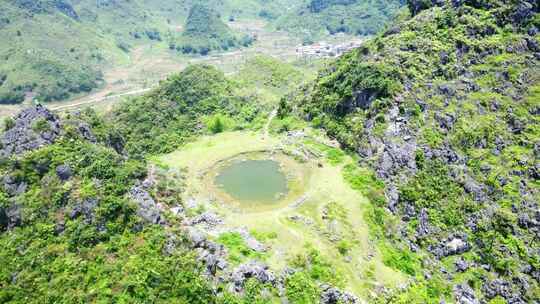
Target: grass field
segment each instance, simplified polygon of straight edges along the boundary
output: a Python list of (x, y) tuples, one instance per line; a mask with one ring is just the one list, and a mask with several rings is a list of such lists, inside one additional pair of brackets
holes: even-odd
[[(360, 193), (350, 188), (342, 176), (342, 166), (352, 160), (343, 153), (338, 162), (333, 158), (330, 162), (321, 151), (313, 151), (322, 156), (312, 158), (305, 162), (297, 162), (297, 166), (303, 167), (305, 180), (302, 184), (305, 189), (298, 189), (306, 199), (300, 204), (283, 204), (271, 210), (240, 210), (220, 200), (213, 187), (209, 186), (207, 173), (220, 161), (251, 151), (282, 149), (286, 151), (295, 151), (301, 147), (306, 148), (314, 145), (306, 145), (304, 139), (291, 142), (291, 138), (281, 137), (268, 137), (264, 139), (260, 132), (228, 132), (212, 136), (203, 137), (175, 152), (155, 158), (155, 162), (174, 168), (184, 168), (187, 176), (197, 177), (187, 180), (185, 200), (194, 200), (221, 215), (225, 222), (225, 226), (230, 228), (245, 227), (255, 235), (272, 235), (272, 238), (264, 238), (264, 242), (271, 247), (264, 255), (266, 262), (275, 270), (280, 271), (297, 254), (305, 253), (309, 245), (318, 250), (335, 268), (345, 279), (347, 289), (365, 298), (379, 286), (394, 287), (403, 282), (404, 277), (384, 265), (375, 245), (370, 241), (368, 228), (363, 219), (364, 207), (368, 202)], [(348, 243), (346, 253), (343, 253), (344, 242)], [(339, 215), (335, 216), (322, 216), (335, 213)]]

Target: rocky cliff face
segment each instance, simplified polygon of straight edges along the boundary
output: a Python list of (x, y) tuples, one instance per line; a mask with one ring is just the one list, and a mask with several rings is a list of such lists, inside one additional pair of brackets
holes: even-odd
[(14, 120), (7, 124), (7, 129), (0, 140), (0, 157), (8, 157), (37, 149), (46, 145), (52, 144), (60, 135), (62, 130), (60, 122), (58, 117), (43, 106), (39, 105), (34, 107), (26, 109), (17, 115)]
[[(540, 99), (540, 42), (538, 18), (539, 7), (537, 1), (408, 1), (413, 17), (396, 25), (359, 49), (344, 56), (293, 100), (283, 104), (281, 112), (293, 111), (323, 127), (343, 144), (360, 155), (362, 164), (370, 167), (385, 184), (386, 205), (379, 211), (398, 221), (397, 236), (387, 236), (394, 245), (426, 257), (423, 262), (425, 280), (438, 277), (448, 281), (455, 300), (461, 303), (474, 303), (502, 298), (511, 303), (532, 303), (537, 302), (540, 283), (538, 257), (540, 250), (538, 221), (540, 194), (538, 183), (540, 147), (539, 119)], [(430, 284), (418, 279), (416, 289)], [(395, 231), (389, 224), (381, 224), (388, 232)], [(476, 277), (465, 283), (459, 281), (464, 277)]]

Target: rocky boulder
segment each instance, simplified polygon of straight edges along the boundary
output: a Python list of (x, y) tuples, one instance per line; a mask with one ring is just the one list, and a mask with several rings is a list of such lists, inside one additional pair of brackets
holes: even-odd
[(158, 224), (162, 225), (166, 223), (161, 213), (162, 213), (155, 201), (152, 197), (142, 185), (136, 185), (131, 189), (129, 194), (131, 198), (137, 205), (137, 215), (147, 222), (151, 224)]
[(83, 216), (86, 223), (89, 224), (93, 222), (94, 222), (95, 216), (95, 210), (100, 202), (97, 199), (93, 198), (88, 198), (90, 199), (86, 199), (79, 203), (75, 205), (74, 206), (69, 214), (70, 219), (74, 219)]
[(18, 226), (22, 226), (22, 211), (20, 205), (13, 205), (8, 207), (0, 207), (0, 231), (5, 230), (10, 230)]
[(222, 220), (219, 216), (212, 212), (208, 211), (188, 220), (187, 220), (186, 224), (190, 226), (201, 225), (205, 227), (207, 229), (212, 229), (216, 226), (220, 225), (223, 221)]
[(252, 261), (247, 263), (246, 263), (239, 266), (234, 270), (231, 276), (231, 280), (233, 284), (233, 287), (236, 292), (242, 292), (244, 284), (248, 279), (253, 278), (264, 284), (267, 283), (276, 284), (276, 277), (274, 273), (269, 270), (268, 266), (256, 261)]
[(461, 285), (456, 285), (453, 289), (454, 296), (456, 300), (456, 303), (461, 304), (480, 304), (480, 303), (476, 298), (473, 290), (469, 285), (465, 284), (459, 284)]
[(416, 144), (407, 142), (402, 144), (390, 142), (385, 145), (383, 153), (379, 160), (376, 168), (378, 176), (384, 179), (387, 179), (392, 177), (403, 169), (407, 169), (412, 172), (416, 172)]
[(461, 254), (470, 250), (471, 246), (467, 241), (467, 235), (455, 235), (441, 241), (441, 242), (434, 246), (429, 246), (428, 250), (432, 252), (436, 257), (441, 258), (449, 256)]
[(521, 303), (525, 304), (526, 302), (521, 299), (520, 295), (514, 293), (512, 289), (511, 283), (501, 279), (496, 279), (483, 284), (482, 289), (483, 292), (488, 299), (491, 299), (500, 296), (505, 299), (506, 299), (508, 303), (517, 303), (521, 304)]
[(347, 292), (344, 292), (336, 288), (326, 284), (322, 284), (321, 287), (321, 291), (320, 304), (353, 304), (360, 303), (359, 299), (354, 295)]
[(232, 231), (236, 232), (241, 236), (245, 243), (248, 248), (257, 252), (263, 252), (267, 250), (267, 248), (263, 243), (259, 242), (256, 238), (251, 235), (247, 229), (248, 228), (240, 228)]
[(9, 223), (9, 219), (6, 211), (5, 208), (1, 207), (0, 208), (0, 230), (3, 230), (7, 228)]
[(227, 252), (224, 246), (220, 244), (208, 240), (205, 233), (193, 227), (188, 227), (187, 232), (187, 236), (191, 246), (197, 252), (198, 256), (198, 260), (202, 262), (206, 267), (207, 273), (212, 276), (216, 275), (217, 271), (226, 269), (228, 267), (227, 256)]
[(5, 175), (2, 179), (1, 183), (4, 190), (8, 195), (12, 196), (16, 196), (21, 194), (25, 192), (27, 187), (27, 183), (24, 181), (17, 179), (17, 177), (12, 175)]
[(58, 177), (63, 181), (65, 181), (72, 177), (72, 172), (71, 168), (67, 165), (59, 165), (55, 170)]
[(47, 145), (54, 143), (61, 133), (62, 129), (59, 117), (40, 105), (24, 110), (15, 117), (13, 126), (6, 131), (0, 139), (0, 157), (9, 157), (19, 155), (25, 152), (34, 150)]

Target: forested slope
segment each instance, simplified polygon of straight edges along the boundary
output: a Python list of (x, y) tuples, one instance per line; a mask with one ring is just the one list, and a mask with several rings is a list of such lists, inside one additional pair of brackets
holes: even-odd
[[(88, 109), (62, 118), (41, 106), (32, 107), (5, 121), (0, 140), (0, 303), (86, 302), (237, 303), (251, 303), (248, 296), (259, 297), (260, 286), (255, 282), (246, 283), (246, 299), (225, 289), (223, 282), (212, 283), (208, 276), (215, 275), (217, 265), (226, 267), (224, 248), (187, 228), (171, 210), (184, 210), (181, 195), (186, 177), (181, 171), (149, 165), (146, 155), (171, 151), (198, 133), (204, 133), (201, 117), (219, 112), (245, 118), (246, 122), (253, 118), (251, 105), (233, 93), (233, 85), (218, 69), (208, 66), (194, 66), (170, 78), (149, 94), (123, 103), (105, 118)], [(196, 222), (200, 212), (182, 214)], [(204, 253), (207, 261), (199, 257)]]
[(412, 17), (406, 18), (360, 48), (345, 55), (320, 74), (314, 83), (307, 86), (292, 99), (282, 99), (281, 115), (293, 112), (322, 128), (360, 156), (360, 162), (374, 172), (384, 186), (364, 190), (371, 198), (373, 209), (368, 215), (380, 243), (397, 249), (386, 261), (390, 264), (415, 278), (415, 283), (403, 292), (391, 293), (386, 300), (394, 303), (439, 303), (440, 299), (455, 300), (460, 303), (478, 303), (483, 300), (492, 303), (536, 303), (540, 297), (540, 215), (539, 211), (540, 137), (539, 129), (540, 91), (540, 34), (539, 6), (537, 1), (412, 1), (408, 2)]
[(298, 8), (291, 10), (275, 20), (274, 24), (276, 28), (288, 31), (303, 38), (306, 43), (313, 42), (329, 34), (345, 33), (355, 35), (372, 35), (383, 29), (385, 25), (391, 21), (398, 12), (403, 2), (398, 0), (313, 0), (307, 1)]

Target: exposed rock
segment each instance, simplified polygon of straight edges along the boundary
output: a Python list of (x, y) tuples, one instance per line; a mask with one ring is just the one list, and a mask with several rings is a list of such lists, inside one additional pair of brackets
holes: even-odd
[(27, 183), (23, 181), (18, 180), (15, 176), (11, 175), (5, 175), (2, 180), (2, 185), (7, 194), (11, 196), (16, 196), (21, 194), (25, 192), (27, 187)]
[(0, 207), (0, 231), (6, 229), (10, 230), (18, 226), (22, 225), (22, 211), (20, 206), (15, 204), (6, 208), (4, 207)]
[(515, 9), (511, 16), (515, 24), (523, 24), (529, 20), (535, 13), (533, 4), (535, 0), (530, 0), (526, 1), (519, 1), (519, 4), (515, 6)]
[(240, 228), (232, 231), (237, 232), (241, 236), (245, 243), (247, 247), (257, 252), (263, 252), (267, 250), (267, 248), (263, 243), (259, 242), (256, 238), (251, 235), (247, 229), (248, 228)]
[(15, 117), (14, 122), (14, 126), (5, 132), (0, 140), (1, 144), (0, 157), (9, 157), (19, 155), (25, 152), (34, 150), (47, 145), (53, 144), (60, 135), (62, 131), (61, 125), (58, 117), (43, 106), (39, 105), (24, 110)]
[(273, 272), (269, 270), (268, 266), (256, 261), (251, 261), (237, 267), (233, 272), (231, 276), (231, 280), (233, 284), (233, 287), (236, 292), (242, 292), (245, 281), (251, 278), (255, 278), (257, 280), (262, 283), (268, 283), (275, 284), (276, 280), (276, 277)]
[(226, 257), (227, 257), (227, 253), (225, 247), (222, 245), (208, 240), (205, 234), (201, 231), (197, 229), (192, 227), (188, 227), (187, 231), (187, 235), (192, 247), (196, 249), (198, 254), (199, 260), (205, 264), (207, 271), (209, 275), (215, 275), (217, 272), (217, 270), (222, 270), (226, 269), (228, 265)]
[(199, 254), (199, 258), (206, 266), (207, 271), (209, 275), (215, 276), (218, 270), (223, 270), (228, 267), (228, 263), (226, 259), (227, 253), (225, 248), (223, 245), (213, 242), (208, 242), (205, 248), (200, 248)]
[(455, 299), (458, 304), (480, 304), (480, 303), (476, 298), (474, 292), (470, 286), (466, 284), (460, 284), (455, 286), (454, 285), (453, 291)]
[(411, 0), (409, 1), (408, 2), (409, 8), (412, 14), (415, 15), (422, 11), (422, 10), (427, 9), (433, 6), (440, 6), (444, 5), (445, 1), (446, 0)]
[(436, 257), (440, 258), (463, 253), (469, 251), (471, 248), (467, 241), (467, 235), (456, 235), (442, 241), (434, 246), (428, 246), (428, 250), (432, 252)]
[(181, 241), (176, 235), (172, 233), (168, 233), (167, 236), (167, 238), (163, 249), (164, 253), (168, 255), (172, 255), (176, 250), (177, 249), (181, 242)]
[(471, 178), (469, 178), (464, 182), (463, 187), (466, 192), (472, 194), (475, 201), (482, 202), (480, 201), (485, 201), (487, 198), (486, 194), (484, 190), (484, 187), (479, 184), (474, 180)]
[(378, 162), (377, 167), (377, 172), (380, 178), (389, 178), (393, 176), (400, 171), (404, 169), (408, 169), (413, 172), (416, 171), (416, 163), (415, 159), (416, 153), (416, 145), (412, 143), (408, 142), (402, 144), (398, 144), (391, 142), (385, 145), (383, 153)]
[(166, 223), (164, 218), (162, 216), (161, 211), (154, 200), (151, 196), (143, 187), (139, 185), (135, 185), (130, 192), (130, 196), (132, 200), (136, 202), (138, 207), (137, 211), (137, 215), (143, 219), (147, 222), (151, 224), (158, 224), (162, 225)]
[(56, 173), (59, 178), (64, 181), (68, 180), (72, 176), (72, 172), (71, 168), (67, 165), (59, 165), (56, 169)]
[(179, 216), (184, 212), (184, 208), (183, 207), (179, 205), (180, 206), (177, 206), (170, 208), (170, 210), (175, 216)]
[(357, 297), (350, 293), (341, 291), (336, 288), (326, 284), (322, 284), (321, 287), (321, 291), (320, 304), (353, 304), (360, 303)]
[(447, 131), (453, 128), (453, 126), (456, 120), (455, 116), (450, 114), (443, 114), (435, 113), (435, 119), (439, 124), (439, 125), (442, 129)]
[(90, 127), (87, 123), (83, 122), (79, 122), (78, 126), (78, 130), (82, 137), (87, 140), (93, 143), (97, 142), (96, 141), (96, 139)]
[(196, 225), (202, 225), (209, 229), (211, 229), (223, 223), (222, 219), (218, 217), (215, 213), (209, 211), (201, 214), (187, 221), (187, 225), (193, 226)]
[(205, 247), (205, 243), (207, 239), (205, 234), (201, 231), (195, 228), (190, 227), (187, 231), (187, 235), (189, 240), (194, 248)]
[(495, 279), (495, 280), (487, 282), (488, 283), (483, 284), (482, 290), (488, 299), (491, 299), (497, 296), (500, 296), (506, 299), (508, 299), (512, 297), (512, 290), (509, 282), (507, 282), (501, 279)]
[(469, 267), (468, 263), (463, 258), (459, 258), (455, 263), (456, 269), (457, 271), (462, 272), (466, 271)]
[(53, 2), (56, 8), (59, 11), (69, 17), (76, 20), (79, 20), (79, 17), (72, 5), (64, 0), (56, 0)]
[(439, 92), (444, 95), (448, 97), (454, 96), (456, 93), (456, 92), (455, 88), (448, 84), (443, 84), (439, 85)]
[(388, 201), (388, 209), (394, 213), (397, 211), (397, 205), (399, 201), (399, 192), (396, 186), (392, 184), (389, 184), (385, 191), (386, 197)]
[(460, 254), (469, 250), (470, 246), (464, 241), (460, 238), (455, 238), (445, 244), (446, 249), (445, 256)]
[(377, 92), (373, 90), (367, 89), (362, 90), (354, 92), (352, 100), (344, 105), (342, 109), (344, 113), (349, 113), (358, 107), (362, 109), (368, 109), (371, 104), (377, 97)]
[(86, 199), (79, 203), (74, 206), (69, 215), (70, 219), (74, 219), (80, 216), (84, 216), (85, 222), (89, 224), (90, 223), (94, 222), (95, 216), (95, 208), (98, 206), (99, 202), (97, 199), (93, 198), (88, 198), (90, 199)]
[(527, 30), (528, 35), (533, 36), (534, 36), (539, 33), (539, 29), (535, 26), (534, 25), (530, 27), (528, 31)]
[(9, 219), (6, 210), (2, 207), (0, 207), (0, 230), (3, 230), (7, 228), (9, 223)]
[(417, 232), (419, 237), (422, 237), (428, 235), (430, 231), (427, 210), (424, 208), (422, 208), (418, 217), (418, 223)]

